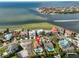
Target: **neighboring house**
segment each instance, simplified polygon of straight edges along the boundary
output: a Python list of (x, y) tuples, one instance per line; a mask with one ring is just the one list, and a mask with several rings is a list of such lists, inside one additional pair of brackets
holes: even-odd
[(28, 51), (28, 54), (31, 54), (32, 52), (32, 41), (30, 40), (22, 40), (21, 39), (20, 44), (23, 49)]
[(79, 40), (79, 34), (77, 34), (75, 38), (74, 36), (75, 39)]
[(8, 54), (12, 54), (18, 52), (22, 50), (22, 47), (19, 45), (14, 43), (14, 44), (9, 45), (5, 52), (4, 51), (3, 56), (7, 56)]
[(74, 47), (70, 47), (67, 51), (66, 55), (64, 56), (67, 58), (78, 58), (79, 56), (75, 51)]
[(8, 33), (10, 34), (5, 34), (4, 36), (5, 40), (11, 40), (12, 36), (12, 33)]
[(59, 54), (55, 56), (53, 57), (55, 58), (61, 58), (60, 54)]
[(75, 48), (72, 46), (66, 49), (64, 49), (67, 54), (74, 54), (75, 52)]
[(65, 58), (79, 58), (79, 54), (69, 54), (64, 57)]
[(65, 49), (69, 47), (70, 47), (70, 42), (69, 41), (65, 39), (60, 39), (62, 40), (58, 40), (60, 41), (58, 42), (60, 47), (63, 49)]
[(73, 42), (71, 43), (73, 43), (75, 47), (79, 48), (79, 40), (73, 40)]
[(76, 54), (75, 49), (71, 44), (72, 43), (65, 39), (62, 40), (60, 40), (59, 43), (60, 48), (65, 52), (66, 52), (66, 55), (71, 54)]
[(45, 49), (50, 52), (50, 51), (54, 51), (54, 47), (52, 43), (48, 40), (48, 42), (47, 40), (44, 44)]
[(23, 50), (17, 53), (17, 55), (18, 57), (23, 58), (28, 58), (29, 57), (28, 52), (27, 50)]
[(66, 38), (68, 40), (72, 43), (73, 43), (74, 47), (78, 47), (79, 49), (79, 40), (76, 39)]
[(61, 32), (58, 34), (63, 35), (64, 35), (64, 28), (61, 27), (57, 27), (59, 32)]
[(71, 36), (73, 32), (69, 30), (65, 30), (65, 37), (67, 37)]

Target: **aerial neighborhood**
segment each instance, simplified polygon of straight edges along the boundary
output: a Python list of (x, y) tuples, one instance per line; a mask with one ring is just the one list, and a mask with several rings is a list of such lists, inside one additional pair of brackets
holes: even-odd
[(0, 45), (1, 45), (0, 48), (0, 57), (5, 57), (3, 58), (10, 57), (16, 57), (21, 58), (25, 58), (29, 57), (27, 58), (34, 57), (32, 58), (37, 57), (46, 57), (44, 58), (48, 57), (52, 57), (56, 58), (57, 56), (57, 58), (64, 57), (70, 57), (68, 56), (73, 54), (76, 55), (79, 53), (79, 34), (75, 32), (71, 31), (67, 29), (65, 29), (61, 27), (55, 26), (51, 26), (53, 27), (49, 30), (40, 29), (36, 29), (32, 30), (22, 28), (24, 29), (20, 30), (15, 30), (11, 31), (8, 27), (5, 31), (1, 31), (0, 34), (1, 32), (0, 37), (1, 35), (0, 42), (1, 42)]
[(79, 58), (79, 6), (79, 2), (40, 2), (42, 3), (38, 2), (0, 2), (0, 58)]

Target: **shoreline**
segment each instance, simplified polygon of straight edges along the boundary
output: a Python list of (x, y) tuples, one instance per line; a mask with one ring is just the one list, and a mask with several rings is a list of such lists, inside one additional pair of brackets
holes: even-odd
[[(73, 11), (63, 10), (63, 7), (62, 9), (58, 9), (60, 11), (54, 10), (53, 9), (53, 8), (36, 8), (36, 11), (42, 14), (75, 14), (79, 13), (79, 9), (78, 11), (76, 10)], [(71, 10), (70, 8), (69, 10)], [(56, 9), (58, 8), (55, 8)], [(76, 9), (76, 8), (75, 7), (75, 9)]]

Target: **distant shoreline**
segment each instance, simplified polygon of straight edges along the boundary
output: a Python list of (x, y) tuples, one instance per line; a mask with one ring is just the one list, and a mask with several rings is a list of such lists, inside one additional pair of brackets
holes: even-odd
[(35, 10), (42, 14), (74, 14), (79, 13), (79, 7), (74, 7), (62, 8), (55, 8), (49, 7), (51, 8), (47, 7), (40, 7), (42, 8), (38, 8)]

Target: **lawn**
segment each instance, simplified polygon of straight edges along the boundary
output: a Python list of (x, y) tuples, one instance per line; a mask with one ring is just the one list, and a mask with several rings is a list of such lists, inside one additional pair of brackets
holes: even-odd
[(51, 29), (53, 25), (49, 23), (43, 22), (41, 23), (32, 23), (28, 24), (16, 25), (12, 25), (4, 26), (0, 26), (0, 29), (5, 30), (6, 28), (10, 28), (10, 30), (19, 29), (25, 28), (26, 29)]
[[(0, 50), (0, 54), (3, 54), (5, 51), (7, 47), (1, 47)], [(3, 57), (1, 56), (0, 56), (1, 59)]]
[(3, 54), (5, 51), (7, 47), (4, 47), (0, 48), (0, 54)]

